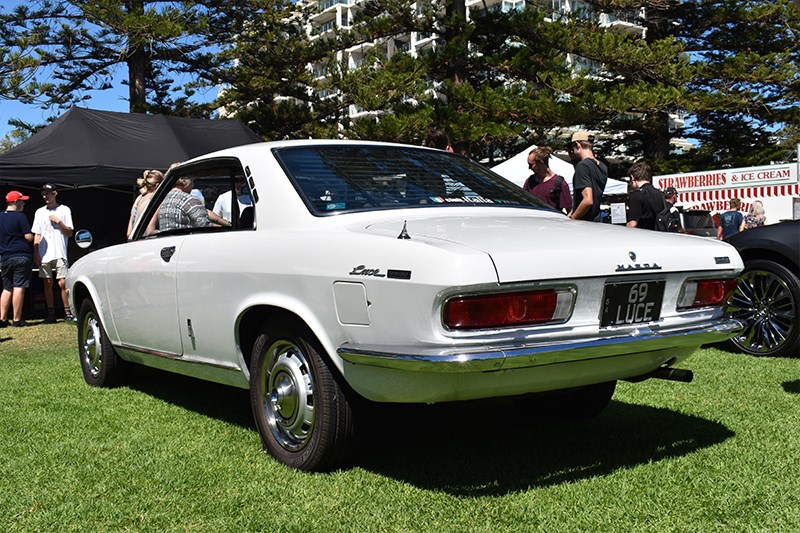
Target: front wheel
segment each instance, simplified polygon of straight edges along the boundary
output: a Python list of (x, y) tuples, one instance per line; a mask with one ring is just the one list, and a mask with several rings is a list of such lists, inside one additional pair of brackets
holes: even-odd
[(84, 378), (87, 384), (98, 387), (113, 387), (121, 385), (126, 379), (128, 374), (127, 363), (118, 356), (108, 338), (95, 306), (91, 299), (82, 301), (78, 318), (78, 343), (81, 366)]
[(329, 470), (338, 466), (346, 460), (351, 450), (354, 432), (353, 409), (344, 390), (321, 355), (322, 349), (307, 328), (288, 322), (271, 327), (264, 326), (254, 344), (250, 381), (250, 398), (255, 421), (265, 449), (281, 463), (300, 470), (313, 471)]
[(740, 278), (735, 292), (727, 308), (728, 315), (744, 322), (744, 328), (740, 334), (730, 340), (733, 348), (752, 355), (775, 356), (797, 356), (800, 351), (800, 324), (798, 324), (798, 311), (800, 311), (800, 280), (788, 269), (782, 265), (769, 260), (759, 259), (746, 262), (745, 271)]

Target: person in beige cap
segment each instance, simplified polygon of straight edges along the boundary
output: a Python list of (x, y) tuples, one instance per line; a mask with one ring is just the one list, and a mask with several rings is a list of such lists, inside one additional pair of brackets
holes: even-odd
[[(33, 262), (31, 246), (34, 237), (27, 218), (23, 212), (25, 202), (30, 198), (17, 191), (11, 191), (6, 194), (7, 209), (0, 213), (0, 269), (2, 273), (2, 292), (0, 296), (0, 327), (13, 326), (19, 327), (27, 325), (22, 316), (25, 291), (29, 286)], [(9, 306), (12, 308), (12, 316), (8, 315)]]
[(573, 178), (573, 198), (572, 213), (568, 216), (572, 219), (601, 222), (601, 217), (600, 201), (608, 179), (607, 167), (594, 156), (593, 149), (593, 140), (588, 131), (581, 130), (574, 132), (567, 146), (568, 154), (575, 167)]

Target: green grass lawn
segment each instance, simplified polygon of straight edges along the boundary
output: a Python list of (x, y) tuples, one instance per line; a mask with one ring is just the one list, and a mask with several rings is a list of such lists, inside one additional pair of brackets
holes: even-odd
[(709, 348), (699, 351), (684, 365), (696, 374), (692, 384), (652, 380), (638, 384), (620, 383), (610, 408), (590, 422), (557, 423), (529, 418), (509, 401), (385, 409), (364, 428), (367, 437), (352, 469), (326, 474), (311, 474), (288, 470), (263, 452), (251, 417), (247, 392), (142, 368), (130, 386), (112, 390), (91, 388), (84, 383), (75, 349), (75, 327), (56, 325), (0, 329), (0, 531), (464, 531), (800, 531), (800, 359), (753, 358)]

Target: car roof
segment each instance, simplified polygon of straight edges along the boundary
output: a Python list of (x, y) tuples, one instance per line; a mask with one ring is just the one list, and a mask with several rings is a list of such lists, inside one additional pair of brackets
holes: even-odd
[(400, 148), (411, 148), (427, 150), (434, 150), (433, 148), (411, 145), (395, 143), (390, 143), (378, 141), (354, 140), (328, 139), (306, 139), (302, 140), (291, 140), (269, 141), (255, 143), (237, 146), (202, 155), (185, 162), (188, 163), (203, 159), (216, 157), (235, 156), (247, 153), (257, 152), (279, 148), (311, 146), (328, 146), (332, 145), (351, 146), (392, 146)]

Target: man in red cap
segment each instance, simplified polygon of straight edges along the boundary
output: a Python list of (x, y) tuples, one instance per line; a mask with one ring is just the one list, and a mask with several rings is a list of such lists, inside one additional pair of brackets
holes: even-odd
[[(27, 325), (22, 316), (25, 289), (29, 287), (30, 278), (33, 264), (31, 245), (33, 238), (30, 225), (23, 211), (25, 201), (30, 198), (17, 191), (10, 191), (6, 196), (7, 207), (5, 211), (0, 212), (0, 271), (2, 271), (2, 292), (0, 296), (0, 327), (13, 326), (19, 327)], [(13, 309), (11, 323), (8, 319), (9, 305)]]

